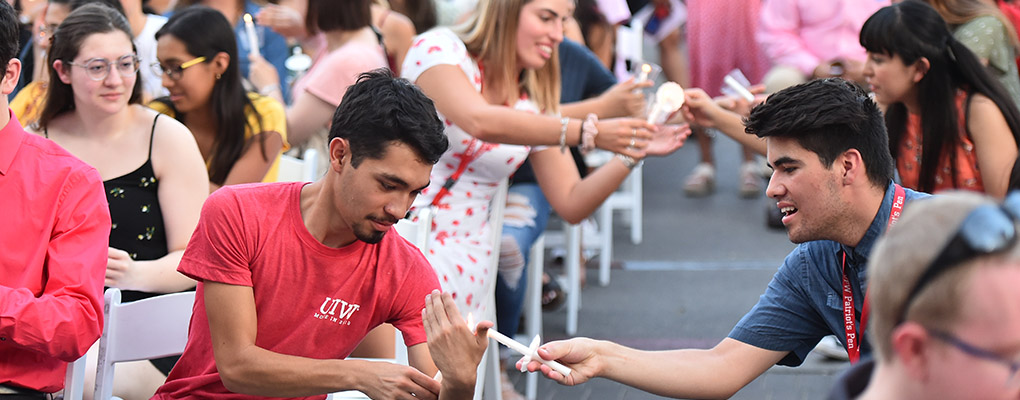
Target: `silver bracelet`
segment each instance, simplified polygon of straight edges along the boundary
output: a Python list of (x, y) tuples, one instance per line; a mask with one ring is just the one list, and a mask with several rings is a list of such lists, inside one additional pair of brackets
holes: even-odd
[(570, 118), (564, 116), (561, 120), (561, 130), (559, 140), (559, 144), (561, 153), (566, 153), (566, 138), (567, 130)]
[(281, 90), (281, 86), (278, 84), (274, 84), (272, 85), (268, 85), (262, 88), (258, 91), (259, 94), (263, 96), (269, 96), (274, 92), (280, 90)]
[(636, 160), (632, 157), (622, 154), (616, 154), (615, 157), (621, 161), (627, 168), (632, 170), (637, 167), (643, 164), (643, 160)]

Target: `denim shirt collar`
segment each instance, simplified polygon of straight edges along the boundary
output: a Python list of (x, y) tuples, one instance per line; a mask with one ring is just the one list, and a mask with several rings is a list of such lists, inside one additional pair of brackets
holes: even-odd
[(854, 265), (864, 265), (873, 246), (878, 239), (886, 229), (888, 224), (893, 198), (895, 194), (895, 185), (891, 181), (887, 186), (884, 197), (875, 217), (864, 235), (858, 243), (856, 247), (851, 247), (844, 244), (840, 244), (840, 249), (846, 253), (851, 264)]

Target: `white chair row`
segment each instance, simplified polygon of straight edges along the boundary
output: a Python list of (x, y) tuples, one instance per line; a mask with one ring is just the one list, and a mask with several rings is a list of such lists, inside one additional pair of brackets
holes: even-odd
[[(195, 291), (161, 295), (125, 304), (121, 302), (121, 291), (117, 288), (108, 288), (104, 295), (104, 329), (99, 341), (98, 361), (93, 399), (100, 400), (112, 399), (113, 378), (116, 363), (143, 360), (182, 354), (186, 344), (195, 296)], [(63, 400), (83, 400), (86, 355), (67, 366)]]

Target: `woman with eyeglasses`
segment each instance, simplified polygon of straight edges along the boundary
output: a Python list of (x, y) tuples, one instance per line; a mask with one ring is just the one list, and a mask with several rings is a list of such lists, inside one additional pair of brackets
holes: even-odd
[(10, 108), (24, 126), (31, 126), (36, 123), (44, 105), (44, 101), (46, 97), (48, 78), (46, 60), (53, 33), (63, 20), (74, 10), (88, 3), (93, 2), (105, 4), (123, 13), (119, 0), (49, 0), (41, 19), (37, 24), (37, 31), (27, 47), (19, 54), (19, 59), (29, 60), (24, 66), (23, 73), (19, 81), (19, 86), (23, 85), (10, 103)]
[(984, 192), (1000, 198), (1005, 196), (1011, 172), (1017, 158), (1020, 139), (1020, 112), (1007, 91), (971, 51), (951, 34), (945, 22), (931, 6), (919, 1), (907, 1), (881, 8), (865, 22), (860, 35), (860, 44), (869, 52), (864, 73), (877, 102), (884, 106), (891, 151), (903, 186), (928, 193), (951, 189), (960, 189)]
[(207, 165), (211, 191), (225, 185), (244, 183), (276, 181), (280, 156), (287, 149), (285, 109), (281, 103), (272, 98), (244, 90), (237, 62), (237, 49), (233, 31), (225, 17), (214, 9), (202, 6), (192, 6), (177, 13), (156, 33), (158, 65), (154, 66), (163, 77), (163, 85), (170, 91), (170, 96), (150, 103), (150, 107), (175, 118), (190, 129), (196, 140)]
[[(73, 11), (56, 30), (50, 50), (51, 63), (47, 101), (40, 117), (38, 133), (47, 137), (95, 168), (103, 179), (112, 221), (105, 285), (122, 289), (124, 301), (133, 301), (152, 296), (192, 289), (196, 282), (175, 271), (186, 245), (197, 224), (202, 204), (208, 195), (208, 180), (195, 141), (183, 125), (140, 104), (138, 60), (131, 39), (130, 27), (123, 15), (106, 6), (90, 4)], [(148, 398), (162, 382), (175, 360), (160, 359), (117, 365), (114, 394), (125, 399)]]

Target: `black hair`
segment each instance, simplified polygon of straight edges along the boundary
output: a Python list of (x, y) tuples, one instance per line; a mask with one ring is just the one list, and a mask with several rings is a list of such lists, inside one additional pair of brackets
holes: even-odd
[(333, 116), (328, 139), (339, 138), (348, 140), (352, 157), (351, 165), (356, 169), (364, 158), (382, 159), (389, 145), (393, 142), (403, 143), (414, 149), (421, 161), (434, 165), (449, 146), (443, 124), (439, 119), (433, 102), (419, 89), (407, 80), (394, 77), (389, 69), (383, 68), (361, 74), (356, 83), (348, 88)]
[[(124, 14), (103, 4), (86, 4), (70, 13), (53, 34), (49, 54), (49, 81), (45, 104), (38, 121), (39, 126), (45, 129), (50, 122), (61, 114), (74, 109), (74, 98), (72, 85), (61, 82), (57, 71), (51, 66), (55, 60), (62, 60), (62, 66), (66, 71), (70, 71), (70, 64), (77, 56), (83, 42), (91, 35), (119, 31), (127, 35), (132, 48), (132, 52), (137, 53), (133, 40), (132, 32)], [(136, 71), (134, 84), (128, 104), (140, 104), (142, 97), (142, 81), (140, 71)], [(111, 68), (110, 73), (118, 73)]]
[[(935, 177), (943, 155), (948, 155), (950, 164), (956, 166), (956, 149), (962, 145), (959, 130), (959, 112), (954, 100), (958, 90), (965, 90), (969, 96), (978, 92), (994, 102), (1007, 122), (1015, 142), (1020, 143), (1020, 112), (1006, 90), (969, 49), (953, 37), (944, 21), (934, 8), (920, 1), (906, 1), (881, 8), (864, 23), (860, 36), (860, 43), (868, 52), (899, 56), (905, 65), (910, 65), (925, 57), (931, 66), (917, 85), (917, 99), (920, 109), (922, 154), (919, 165), (920, 169), (918, 190), (930, 192), (935, 188)], [(896, 159), (907, 127), (907, 108), (902, 102), (888, 105), (885, 118), (889, 133), (889, 149)], [(951, 167), (952, 181), (956, 182), (957, 170)]]
[(816, 154), (823, 165), (828, 169), (838, 156), (850, 149), (856, 149), (861, 155), (869, 181), (875, 186), (883, 189), (892, 181), (894, 166), (888, 147), (888, 139), (881, 112), (875, 103), (861, 87), (854, 83), (838, 78), (828, 78), (811, 81), (782, 90), (768, 97), (765, 103), (755, 107), (746, 121), (746, 132), (762, 138), (779, 137), (795, 139), (800, 146)]
[[(4, 5), (0, 6), (0, 32), (3, 36), (0, 40), (0, 62), (5, 68), (12, 59), (16, 58), (19, 50), (20, 24), (17, 13), (13, 6), (4, 1)], [(1, 80), (3, 75), (0, 75)]]
[(97, 3), (105, 5), (116, 10), (123, 15), (126, 15), (122, 5), (119, 0), (71, 0), (69, 1), (54, 1), (56, 2), (70, 5), (69, 8), (72, 12), (77, 9), (87, 4)]
[(340, 30), (345, 31), (357, 30), (371, 25), (371, 0), (345, 0), (341, 1), (329, 0), (308, 0), (308, 5), (306, 19), (306, 28), (309, 33)]
[[(188, 53), (196, 57), (206, 57), (205, 63), (211, 62), (219, 53), (225, 53), (229, 58), (228, 66), (213, 86), (209, 103), (216, 118), (215, 138), (209, 169), (210, 181), (217, 184), (223, 184), (234, 165), (241, 156), (246, 145), (245, 130), (257, 133), (261, 131), (262, 120), (243, 86), (241, 75), (238, 65), (238, 53), (236, 40), (231, 25), (221, 13), (211, 8), (203, 6), (192, 6), (175, 13), (155, 35), (157, 40), (165, 35), (169, 35), (183, 43)], [(265, 135), (256, 135), (264, 160), (270, 160), (265, 148)], [(247, 109), (255, 113), (257, 126), (251, 126), (246, 114)], [(173, 104), (167, 97), (155, 100), (173, 109)], [(175, 118), (184, 123), (186, 119), (186, 114), (175, 111)]]
[[(585, 42), (594, 46), (598, 46), (607, 40), (610, 40), (608, 33), (612, 32), (613, 28), (599, 8), (596, 0), (577, 0), (576, 8), (573, 16), (581, 29), (582, 36)], [(591, 36), (596, 28), (602, 28), (602, 34), (597, 38)]]
[[(403, 0), (398, 3), (391, 0), (390, 5), (394, 10), (406, 16), (411, 20), (415, 27), (416, 32), (422, 33), (427, 31), (437, 25), (437, 14), (433, 0)], [(399, 4), (401, 8), (396, 7)]]

